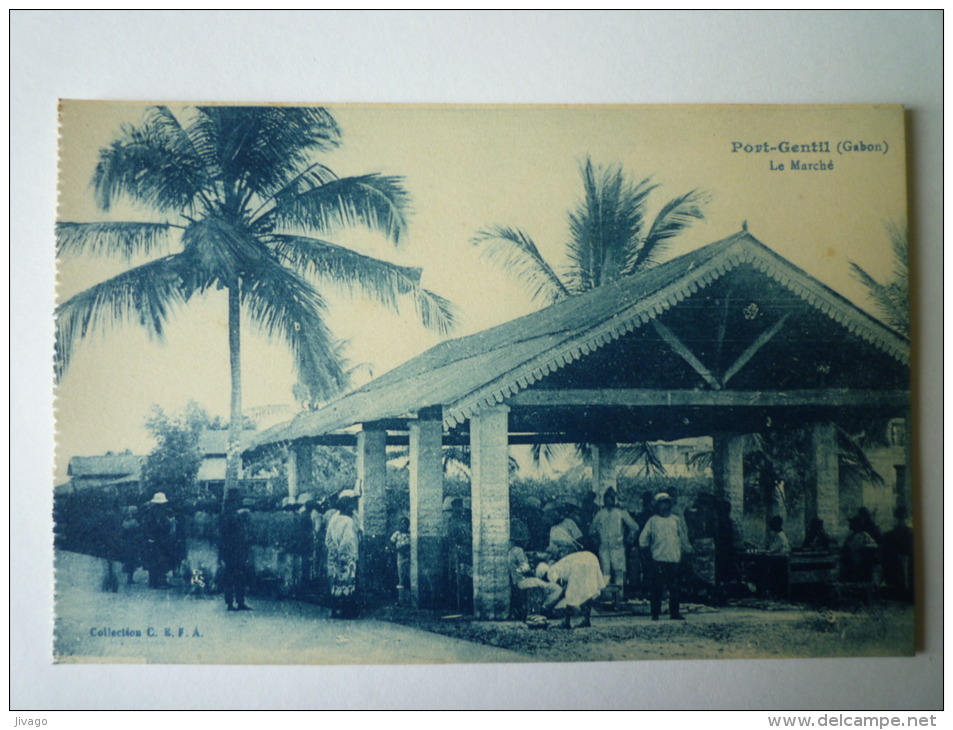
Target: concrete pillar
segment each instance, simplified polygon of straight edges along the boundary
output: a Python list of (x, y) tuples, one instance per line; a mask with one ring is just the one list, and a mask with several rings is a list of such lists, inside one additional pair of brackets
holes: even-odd
[(366, 429), (357, 433), (356, 474), (361, 485), (360, 522), (365, 535), (372, 534), (382, 534), (387, 530), (386, 485), (386, 431), (379, 429)]
[(382, 429), (364, 429), (357, 434), (357, 475), (362, 490), (358, 518), (363, 531), (363, 541), (364, 557), (363, 564), (366, 595), (373, 601), (384, 596), (393, 586), (389, 585), (386, 547), (388, 520), (386, 498), (386, 431)]
[(410, 464), (411, 602), (415, 608), (436, 608), (440, 602), (443, 559), (442, 546), (442, 511), (443, 489), (442, 446), (442, 420), (438, 415), (422, 414), (419, 419), (410, 423), (409, 432)]
[(289, 450), (287, 465), (288, 487), (288, 496), (293, 499), (297, 498), (298, 494), (313, 490), (314, 484), (313, 459), (313, 445), (306, 442), (293, 442)]
[(592, 450), (592, 490), (595, 495), (597, 505), (602, 505), (604, 493), (608, 488), (617, 488), (617, 474), (615, 466), (614, 454), (615, 444), (594, 444)]
[(839, 492), (839, 458), (836, 427), (830, 422), (814, 424), (811, 428), (811, 472), (809, 476), (809, 497), (808, 502), (813, 508), (813, 514), (808, 514), (809, 518), (815, 516), (823, 520), (826, 532), (840, 541), (847, 535), (840, 514), (841, 507)]
[(730, 517), (741, 538), (745, 540), (744, 501), (743, 436), (736, 434), (721, 434), (713, 436), (713, 452), (712, 467), (716, 496), (730, 504)]
[(498, 406), (482, 410), (470, 419), (472, 517), (473, 523), (473, 558), (474, 614), (479, 619), (507, 619), (510, 611), (510, 582), (507, 561), (510, 533), (508, 454), (508, 406)]

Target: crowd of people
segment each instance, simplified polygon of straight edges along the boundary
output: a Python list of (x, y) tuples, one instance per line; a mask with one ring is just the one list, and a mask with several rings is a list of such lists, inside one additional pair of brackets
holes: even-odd
[[(515, 502), (511, 513), (509, 571), (513, 612), (530, 623), (558, 616), (569, 629), (572, 617), (581, 617), (577, 627), (588, 627), (594, 601), (611, 611), (630, 598), (648, 599), (651, 619), (659, 620), (664, 596), (668, 595), (668, 618), (682, 621), (681, 597), (713, 603), (723, 602), (732, 586), (743, 583), (734, 556), (744, 550), (726, 502), (700, 493), (689, 508), (674, 512), (675, 499), (665, 492), (642, 494), (642, 510), (634, 515), (620, 505), (617, 491), (608, 489), (599, 504), (591, 493), (579, 505), (555, 500), (544, 504), (532, 496)], [(228, 611), (251, 611), (245, 597), (252, 591), (317, 600), (330, 606), (334, 618), (358, 617), (366, 597), (367, 556), (357, 518), (360, 496), (354, 489), (316, 499), (308, 493), (269, 504), (231, 490), (222, 503), (196, 503), (176, 510), (162, 491), (140, 506), (126, 506), (104, 517), (102, 554), (107, 566), (104, 588), (119, 590), (118, 565), (131, 585), (139, 568), (146, 569), (150, 589), (168, 588), (171, 576), (194, 592), (222, 592)], [(912, 533), (903, 510), (898, 508), (894, 529), (882, 534), (865, 508), (849, 520), (850, 534), (841, 546), (828, 535), (820, 518), (812, 518), (799, 551), (840, 554), (840, 580), (878, 582), (897, 598), (912, 599)], [(464, 497), (447, 498), (444, 505), (443, 570), (439, 578), (445, 606), (466, 613), (472, 610), (472, 522)], [(385, 546), (387, 565), (370, 568), (384, 573), (390, 595), (400, 604), (409, 605), (411, 536), (409, 518), (404, 514), (395, 516)], [(774, 595), (786, 597), (792, 548), (779, 515), (768, 520), (762, 587)]]
[(267, 498), (242, 497), (238, 490), (230, 490), (223, 502), (193, 501), (175, 504), (162, 492), (157, 492), (145, 504), (106, 508), (98, 522), (95, 540), (81, 548), (105, 558), (104, 589), (119, 591), (119, 570), (126, 575), (125, 584), (133, 584), (140, 568), (146, 572), (150, 589), (164, 589), (176, 585), (186, 587), (192, 593), (222, 592), (229, 611), (252, 611), (245, 599), (250, 590), (279, 596), (318, 597), (333, 606), (335, 616), (352, 616), (357, 614), (358, 594), (359, 531), (354, 517), (360, 500), (357, 492), (350, 490), (318, 500), (305, 493), (296, 499), (284, 498), (277, 503)]
[[(597, 507), (594, 499), (587, 499), (582, 509), (568, 503), (550, 508), (551, 523), (545, 548), (534, 542), (526, 520), (535, 522), (537, 505), (530, 501), (511, 524), (510, 574), (516, 606), (527, 618), (550, 615), (562, 615), (564, 628), (571, 628), (571, 615), (583, 617), (576, 627), (589, 627), (593, 602), (603, 597), (609, 607), (617, 606), (626, 595), (627, 586), (640, 586), (650, 594), (651, 620), (659, 620), (663, 595), (667, 591), (669, 598), (669, 618), (681, 621), (680, 600), (683, 559), (692, 553), (692, 549), (685, 520), (672, 512), (674, 499), (663, 491), (645, 501), (651, 508), (640, 514), (642, 525), (619, 505), (616, 490), (610, 489), (603, 494), (603, 506)], [(637, 580), (628, 583), (627, 577), (633, 574)], [(592, 515), (586, 520), (586, 510)]]

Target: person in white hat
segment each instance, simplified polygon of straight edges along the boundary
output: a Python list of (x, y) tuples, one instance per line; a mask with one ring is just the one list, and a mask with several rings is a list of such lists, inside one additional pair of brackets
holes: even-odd
[(667, 587), (669, 592), (669, 615), (672, 620), (684, 620), (680, 613), (679, 592), (679, 571), (683, 555), (692, 552), (686, 525), (681, 517), (672, 513), (673, 501), (669, 493), (661, 492), (655, 496), (654, 502), (657, 513), (650, 518), (639, 536), (640, 547), (649, 550), (653, 565), (653, 577), (650, 596), (651, 615), (652, 621), (659, 620), (663, 590)]
[(174, 566), (174, 541), (175, 521), (167, 497), (163, 492), (156, 492), (150, 501), (146, 503), (143, 521), (143, 530), (145, 539), (144, 562), (149, 574), (149, 588), (168, 588), (168, 573)]

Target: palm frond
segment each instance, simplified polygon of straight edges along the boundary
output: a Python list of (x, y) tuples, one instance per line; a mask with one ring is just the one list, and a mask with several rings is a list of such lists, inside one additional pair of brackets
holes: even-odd
[(313, 395), (330, 391), (338, 392), (346, 386), (347, 378), (339, 358), (335, 339), (324, 320), (326, 305), (318, 292), (304, 279), (272, 260), (265, 259), (252, 278), (242, 282), (241, 301), (260, 331), (267, 336), (285, 342), (292, 350), (301, 381)]
[(674, 238), (697, 221), (705, 219), (704, 207), (709, 201), (709, 195), (703, 191), (693, 190), (668, 201), (655, 218), (649, 231), (642, 243), (626, 263), (625, 274), (631, 274), (658, 263), (659, 256)]
[(301, 193), (287, 190), (274, 198), (274, 206), (260, 217), (259, 221), (270, 225), (296, 227), (317, 233), (331, 233), (345, 227), (360, 225), (382, 233), (398, 244), (406, 232), (409, 197), (400, 177), (371, 174), (357, 177), (340, 178)]
[(305, 275), (318, 277), (352, 295), (360, 293), (372, 298), (391, 309), (396, 309), (398, 298), (419, 286), (422, 270), (418, 268), (405, 267), (361, 254), (345, 247), (312, 237), (277, 234), (268, 238), (270, 245), (282, 261)]
[(534, 465), (538, 466), (544, 462), (551, 465), (567, 450), (568, 444), (533, 443), (531, 447), (531, 456)]
[(573, 445), (574, 452), (577, 458), (585, 464), (591, 463), (593, 456), (593, 444), (588, 442), (580, 442)]
[(168, 251), (172, 226), (166, 223), (130, 222), (84, 222), (56, 222), (56, 250), (58, 256), (70, 256), (85, 253), (96, 255), (118, 256), (127, 261), (137, 255), (148, 255)]
[(839, 452), (839, 470), (841, 479), (850, 486), (860, 486), (864, 484), (870, 484), (878, 486), (883, 486), (885, 482), (882, 476), (876, 470), (859, 443), (842, 428), (837, 425), (837, 441)]
[(480, 230), (470, 241), (474, 246), (483, 246), (483, 254), (489, 259), (508, 271), (513, 272), (517, 278), (529, 287), (532, 298), (548, 304), (558, 301), (570, 295), (569, 291), (555, 272), (542, 256), (533, 240), (520, 230), (504, 226), (491, 226)]
[(630, 182), (620, 166), (595, 166), (588, 157), (582, 168), (584, 197), (575, 211), (569, 214), (569, 227), (570, 237), (567, 247), (570, 263), (567, 273), (568, 286), (575, 294), (601, 286), (618, 277), (640, 239), (643, 224), (646, 201), (649, 195), (657, 186), (648, 178), (636, 183)]
[(654, 445), (649, 442), (638, 442), (618, 446), (615, 453), (615, 463), (621, 466), (639, 466), (638, 475), (643, 476), (663, 476), (667, 473)]
[(449, 334), (455, 323), (455, 306), (446, 299), (420, 287), (421, 269), (401, 266), (355, 252), (345, 247), (311, 237), (277, 234), (267, 238), (277, 255), (295, 269), (309, 276), (317, 276), (351, 295), (359, 293), (370, 298), (394, 312), (399, 312), (401, 300), (407, 297), (412, 298), (420, 320), (424, 326), (441, 334)]
[(203, 162), (206, 173), (211, 180), (220, 180), (222, 176), (220, 161), (217, 156), (215, 142), (206, 135), (208, 129), (202, 126), (202, 118), (197, 108), (184, 109), (181, 113), (187, 121), (183, 124), (179, 117), (165, 105), (158, 105), (146, 110), (146, 116), (156, 126), (165, 129), (172, 145), (187, 154), (196, 156)]
[(892, 221), (885, 224), (892, 249), (894, 270), (890, 281), (885, 284), (878, 281), (857, 263), (850, 262), (852, 276), (865, 286), (878, 312), (887, 324), (909, 338), (910, 327), (909, 314), (909, 257), (907, 228), (905, 224)]
[(458, 308), (453, 302), (427, 289), (420, 289), (414, 296), (414, 301), (420, 321), (426, 328), (440, 335), (445, 336), (452, 333), (457, 324)]
[(87, 289), (58, 306), (55, 312), (56, 330), (55, 359), (55, 379), (60, 380), (71, 362), (73, 350), (78, 341), (97, 331), (103, 333), (120, 324), (133, 323), (143, 326), (151, 336), (162, 338), (165, 324), (172, 309), (186, 300), (190, 293), (184, 276), (184, 262), (180, 253), (136, 267)]
[(889, 326), (906, 335), (909, 333), (909, 315), (906, 285), (892, 287), (880, 283), (860, 266), (854, 262), (850, 262), (852, 277), (864, 285), (878, 312)]
[(340, 144), (341, 130), (327, 109), (319, 107), (198, 106), (196, 119), (190, 126), (190, 135), (203, 156), (211, 156), (217, 161), (225, 187), (231, 194), (240, 195), (242, 190), (249, 190), (263, 198), (269, 197), (284, 187), (310, 163), (311, 153), (331, 150)]
[[(322, 388), (321, 384), (312, 382), (310, 387), (300, 380), (293, 387), (292, 391), (295, 398), (303, 410), (316, 410), (329, 402), (351, 387), (356, 373), (364, 369), (368, 374), (368, 378), (373, 379), (374, 375), (372, 366), (368, 363), (364, 362), (353, 364), (346, 355), (346, 351), (351, 341), (338, 339), (332, 343), (333, 351), (333, 358), (339, 363), (344, 374), (343, 380), (327, 382)], [(319, 391), (311, 392), (313, 387), (318, 387)]]
[(201, 167), (204, 179), (203, 184), (208, 194), (214, 197), (221, 197), (222, 191), (215, 185), (222, 177), (221, 166), (212, 149), (195, 133), (194, 124), (183, 125), (179, 118), (166, 105), (157, 105), (147, 109), (144, 115), (147, 124), (159, 132), (166, 145), (184, 159), (194, 161)]
[(139, 126), (124, 125), (117, 139), (109, 146), (100, 150), (99, 160), (92, 180), (98, 206), (107, 212), (117, 199), (124, 196), (135, 202), (163, 212), (187, 215), (194, 210), (197, 201), (211, 184), (203, 161), (195, 151), (186, 145), (171, 126), (153, 111)]
[(713, 467), (713, 451), (709, 450), (703, 450), (701, 451), (697, 451), (691, 455), (688, 461), (688, 466), (689, 466), (698, 472), (703, 472)]
[(895, 221), (891, 221), (886, 224), (888, 235), (890, 239), (895, 263), (895, 276), (899, 278), (906, 278), (908, 275), (909, 253), (908, 236), (908, 230), (905, 223), (900, 223)]

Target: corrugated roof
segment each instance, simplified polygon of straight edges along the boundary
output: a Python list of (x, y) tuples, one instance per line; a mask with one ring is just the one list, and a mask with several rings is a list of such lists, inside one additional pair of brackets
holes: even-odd
[(146, 458), (145, 456), (130, 454), (107, 454), (95, 456), (76, 456), (71, 458), (68, 467), (68, 475), (74, 477), (120, 477), (132, 475), (138, 478)]
[(318, 411), (300, 414), (294, 419), (266, 430), (252, 444), (256, 446), (324, 434), (357, 424), (412, 415), (424, 407), (442, 405), (445, 426), (456, 426), (481, 408), (499, 403), (546, 375), (648, 322), (738, 266), (748, 263), (862, 338), (905, 364), (909, 359), (909, 341), (761, 243), (746, 230), (678, 257), (637, 275), (564, 300), (536, 312), (466, 337), (445, 341)]

